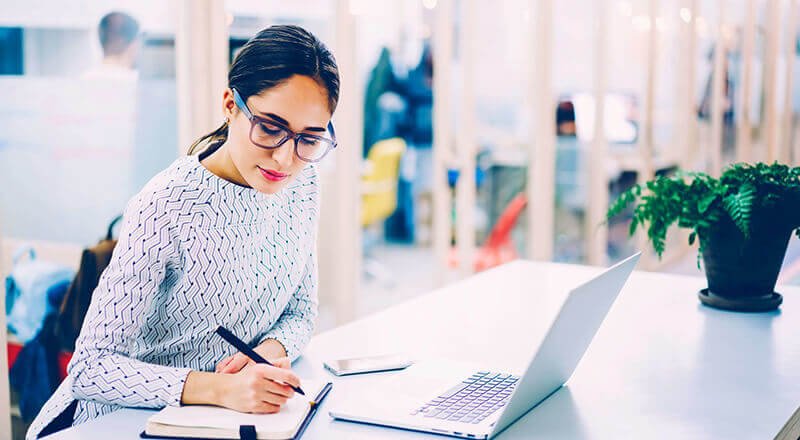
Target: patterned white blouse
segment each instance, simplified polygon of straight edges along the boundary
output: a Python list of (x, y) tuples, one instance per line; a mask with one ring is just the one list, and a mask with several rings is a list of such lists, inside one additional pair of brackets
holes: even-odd
[(315, 166), (310, 165), (278, 194), (268, 195), (221, 179), (201, 165), (197, 156), (182, 157), (150, 181), (127, 205), (117, 246), (93, 296), (66, 378), (38, 415), (26, 435), (30, 440), (77, 399), (73, 426), (123, 407), (160, 407), (180, 404), (183, 384), (190, 370), (213, 371), (218, 362), (237, 351), (213, 333), (222, 324), (252, 346), (270, 338), (282, 343), (291, 359), (295, 359), (309, 340), (317, 313), (316, 235), (319, 210), (319, 190)]

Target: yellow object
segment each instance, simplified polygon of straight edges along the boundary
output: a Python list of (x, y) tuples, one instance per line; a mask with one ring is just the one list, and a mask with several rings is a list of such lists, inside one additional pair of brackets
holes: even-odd
[(400, 160), (406, 148), (405, 142), (400, 138), (392, 138), (376, 142), (369, 151), (365, 166), (365, 172), (362, 177), (362, 193), (361, 222), (362, 226), (368, 226), (387, 218), (397, 209), (397, 185), (399, 177)]

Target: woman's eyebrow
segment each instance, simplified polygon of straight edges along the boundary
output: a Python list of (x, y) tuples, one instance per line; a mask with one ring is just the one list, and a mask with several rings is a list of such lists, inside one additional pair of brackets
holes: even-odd
[[(290, 126), (289, 122), (283, 118), (273, 113), (263, 113), (259, 112), (260, 114), (268, 117), (288, 127)], [(322, 127), (306, 127), (301, 131), (326, 132), (326, 129)]]

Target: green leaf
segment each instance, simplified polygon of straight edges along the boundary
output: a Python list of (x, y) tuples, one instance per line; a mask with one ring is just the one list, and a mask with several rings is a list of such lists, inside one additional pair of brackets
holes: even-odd
[(710, 193), (701, 199), (698, 204), (698, 210), (700, 214), (704, 214), (715, 200), (717, 199), (718, 195), (715, 193)]
[(689, 245), (693, 245), (696, 239), (697, 235), (697, 233), (696, 232), (692, 232), (689, 236), (688, 242), (689, 240)]
[(752, 208), (756, 193), (756, 186), (749, 182), (745, 182), (739, 189), (737, 193), (729, 195), (723, 199), (723, 204), (726, 211), (745, 237), (749, 237)]

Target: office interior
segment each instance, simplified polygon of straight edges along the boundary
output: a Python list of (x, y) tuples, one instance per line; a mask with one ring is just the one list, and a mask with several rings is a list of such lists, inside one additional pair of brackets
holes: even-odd
[[(0, 4), (0, 267), (4, 279), (32, 249), (36, 258), (75, 273), (83, 250), (104, 238), (110, 225), (145, 182), (186, 152), (192, 141), (220, 124), (220, 105), (229, 63), (249, 37), (271, 24), (298, 24), (310, 30), (333, 49), (342, 73), (342, 94), (334, 119), (340, 146), (319, 167), (323, 197), (319, 237), (320, 312), (316, 332), (322, 332), (372, 314), (517, 258), (607, 267), (642, 249), (640, 270), (700, 276), (697, 247), (688, 244), (684, 230), (671, 231), (666, 252), (660, 259), (640, 234), (629, 238), (630, 215), (606, 220), (608, 204), (632, 185), (679, 169), (715, 173), (737, 161), (800, 162), (797, 115), (800, 105), (796, 0), (504, 0), (493, 2), (461, 0), (312, 0), (297, 2), (274, 0), (34, 0), (22, 2), (3, 0)], [(86, 75), (103, 58), (96, 28), (101, 17), (112, 10), (128, 13), (140, 23), (140, 51), (129, 75), (99, 78)], [(0, 438), (23, 438), (26, 422), (19, 409), (20, 393), (0, 380)], [(800, 247), (791, 241), (778, 282), (800, 284)], [(0, 375), (5, 377), (22, 345), (14, 332), (4, 332)]]

